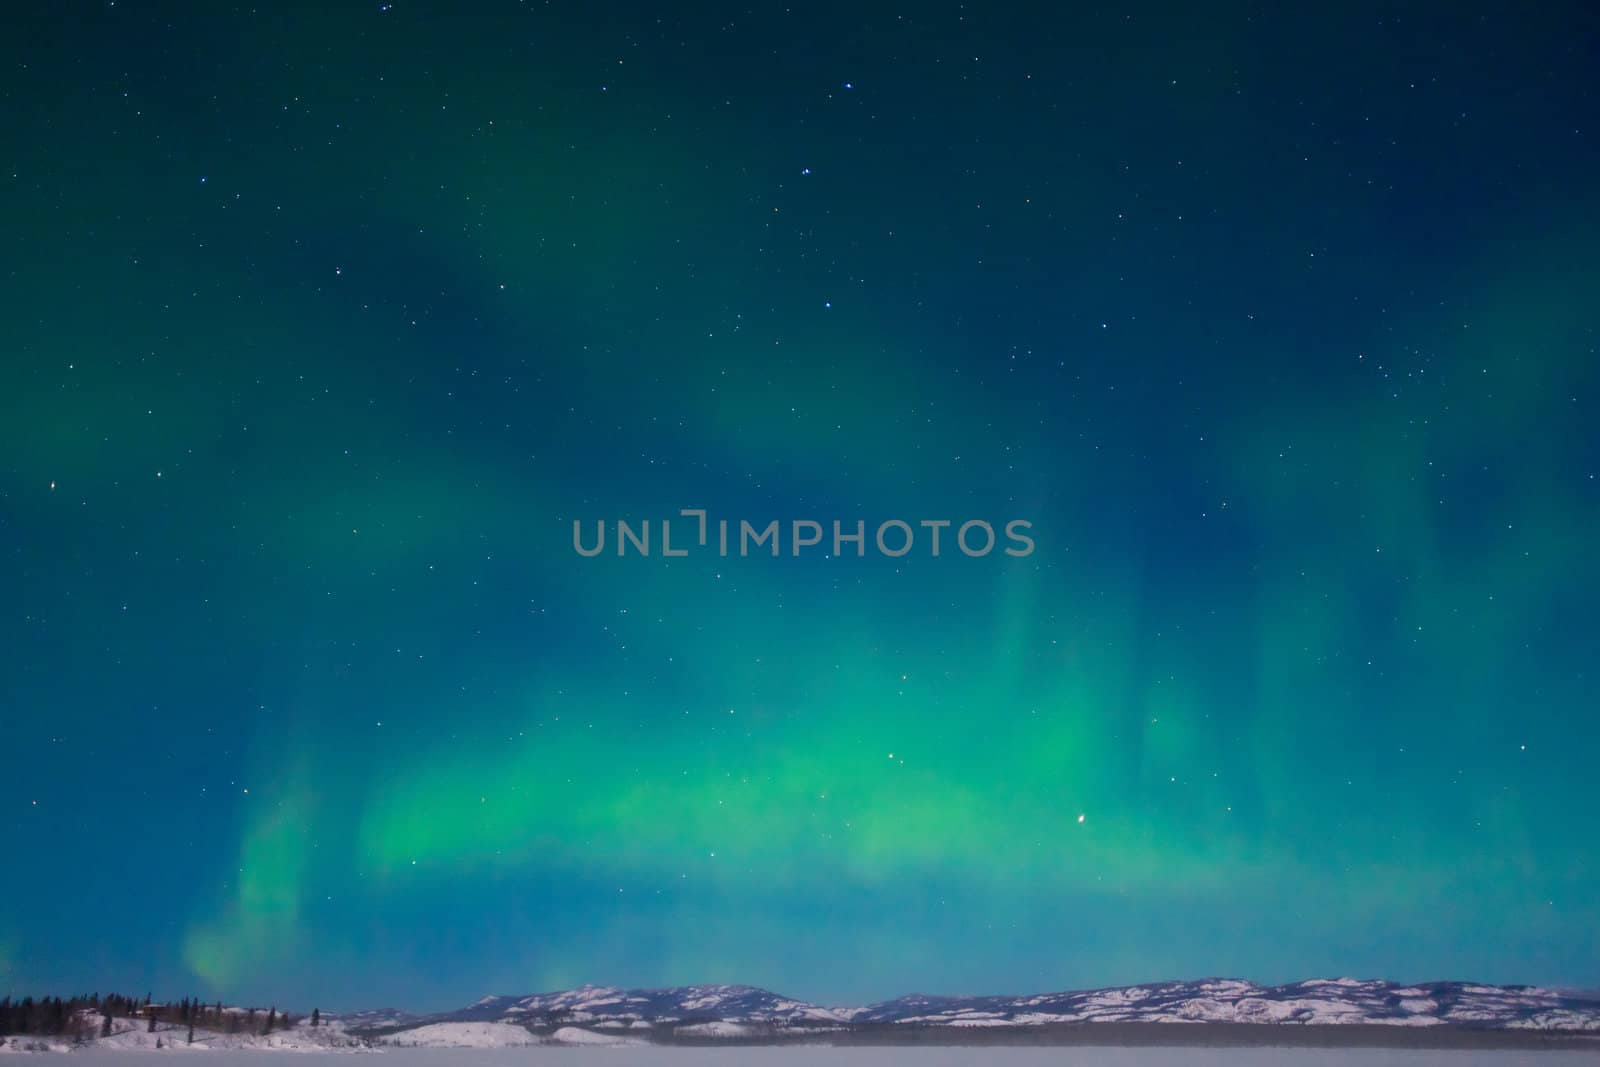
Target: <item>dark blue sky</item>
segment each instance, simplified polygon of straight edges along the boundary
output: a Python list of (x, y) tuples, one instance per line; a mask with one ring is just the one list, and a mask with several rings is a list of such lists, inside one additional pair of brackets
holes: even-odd
[[(0, 123), (5, 314), (0, 317), (0, 725), (0, 992), (128, 988), (323, 1007), (430, 1006), (563, 985), (748, 982), (835, 1004), (921, 992), (1012, 992), (1220, 974), (1269, 981), (1338, 974), (1597, 985), (1600, 855), (1594, 844), (1596, 517), (1596, 16), (1580, 5), (1062, 10), (974, 5), (754, 9), (392, 4), (255, 10), (128, 4), (6, 9)], [(674, 517), (684, 507), (734, 521), (1029, 520), (1031, 556), (909, 556), (579, 557), (571, 523)]]

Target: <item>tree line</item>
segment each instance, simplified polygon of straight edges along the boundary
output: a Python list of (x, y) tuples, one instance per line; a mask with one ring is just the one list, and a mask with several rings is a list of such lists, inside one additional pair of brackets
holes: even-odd
[[(142, 998), (113, 993), (102, 995), (97, 992), (64, 998), (59, 996), (0, 998), (0, 1036), (17, 1035), (63, 1038), (84, 1042), (128, 1029), (115, 1027), (114, 1019), (138, 1020), (153, 1034), (160, 1024), (170, 1024), (163, 1029), (187, 1027), (187, 1040), (192, 1043), (196, 1028), (228, 1034), (266, 1034), (295, 1027), (299, 1020), (288, 1012), (279, 1012), (273, 1005), (263, 1014), (259, 1008), (226, 1008), (220, 1000), (211, 1004), (187, 997), (177, 1001), (153, 1002), (149, 993)], [(320, 1010), (314, 1009), (309, 1020), (312, 1027), (321, 1025)]]

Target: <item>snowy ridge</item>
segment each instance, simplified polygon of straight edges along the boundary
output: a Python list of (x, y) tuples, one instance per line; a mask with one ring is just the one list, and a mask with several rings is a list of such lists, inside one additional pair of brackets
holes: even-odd
[(561, 1028), (572, 1042), (581, 1030), (597, 1039), (624, 1040), (666, 1033), (676, 1037), (737, 1039), (772, 1033), (822, 1032), (885, 1027), (1005, 1027), (1105, 1023), (1372, 1025), (1600, 1033), (1600, 1003), (1584, 994), (1526, 986), (1501, 987), (1459, 982), (1404, 984), (1380, 980), (1318, 979), (1272, 987), (1235, 979), (1213, 979), (1018, 996), (908, 996), (864, 1007), (822, 1007), (749, 986), (705, 985), (660, 989), (628, 989), (591, 985), (572, 990), (531, 995), (487, 997), (460, 1011), (413, 1021), (423, 1026), (397, 1029), (379, 1040), (398, 1043), (439, 1024), (498, 1023), (537, 1033)]
[(938, 1025), (1035, 1025), (1043, 1023), (1136, 1022), (1204, 1023), (1365, 1024), (1408, 1026), (1456, 1025), (1489, 1028), (1522, 1028), (1600, 1032), (1600, 1003), (1537, 987), (1497, 987), (1452, 981), (1404, 985), (1385, 980), (1314, 979), (1272, 988), (1232, 979), (1212, 979), (1027, 996), (932, 997), (915, 995), (863, 1008), (849, 1016), (853, 1022)]
[(625, 989), (587, 984), (579, 989), (534, 995), (487, 997), (446, 1017), (452, 1020), (506, 1020), (631, 1023), (759, 1022), (792, 1024), (806, 1022), (833, 1023), (845, 1021), (847, 1016), (834, 1009), (820, 1007), (750, 986), (702, 985), (661, 989)]
[[(760, 1044), (793, 1040), (847, 1040), (857, 1034), (876, 1042), (946, 1028), (953, 1042), (1036, 1027), (1056, 1027), (1058, 1037), (1100, 1024), (1173, 1024), (1199, 1035), (1207, 1024), (1303, 1027), (1408, 1027), (1411, 1037), (1499, 1034), (1498, 1040), (1581, 1041), (1600, 1049), (1600, 999), (1591, 992), (1457, 982), (1399, 983), (1381, 980), (1315, 979), (1278, 986), (1216, 978), (1020, 996), (935, 996), (915, 994), (863, 1007), (823, 1007), (746, 985), (703, 985), (657, 989), (629, 989), (601, 986), (522, 996), (489, 996), (457, 1011), (419, 1017), (390, 1009), (324, 1016), (318, 1028), (303, 1021), (265, 1033), (252, 1028), (196, 1029), (192, 1045), (186, 1027), (158, 1020), (151, 1030), (147, 1019), (116, 1018), (104, 1037), (99, 1013), (81, 1014), (73, 1038), (0, 1037), (0, 1053), (84, 1049), (185, 1051), (246, 1049), (287, 1052), (359, 1052), (387, 1047), (508, 1049), (539, 1045)], [(243, 1020), (244, 1009), (226, 1009)]]

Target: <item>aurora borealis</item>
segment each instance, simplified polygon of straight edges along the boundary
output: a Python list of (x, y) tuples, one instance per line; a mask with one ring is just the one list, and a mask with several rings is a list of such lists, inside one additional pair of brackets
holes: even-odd
[[(1272, 981), (1339, 974), (1600, 986), (1597, 681), (1600, 488), (1595, 14), (1579, 5), (1079, 10), (952, 4), (773, 9), (505, 3), (213, 9), (120, 2), (4, 11), (0, 418), (0, 984), (7, 992), (121, 988), (329, 1008), (429, 1007), (578, 984), (752, 983), (828, 1004), (923, 992), (1022, 992), (1217, 975)], [(738, 521), (1030, 520), (1032, 554), (579, 556), (572, 523), (673, 517), (686, 507)]]

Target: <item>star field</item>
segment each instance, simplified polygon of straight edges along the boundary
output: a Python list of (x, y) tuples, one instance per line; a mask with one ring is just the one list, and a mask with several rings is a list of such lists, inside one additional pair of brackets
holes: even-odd
[[(1077, 11), (963, 4), (690, 10), (542, 3), (336, 5), (317, 10), (120, 3), (4, 13), (0, 417), (0, 991), (132, 988), (329, 1008), (434, 1007), (575, 984), (753, 983), (826, 1004), (922, 992), (1024, 992), (1219, 975), (1273, 982), (1327, 975), (1600, 985), (1600, 850), (1594, 840), (1600, 495), (1595, 18), (1579, 6)], [(578, 555), (572, 522), (659, 520), (691, 507), (734, 521), (1031, 520), (1033, 554)]]

